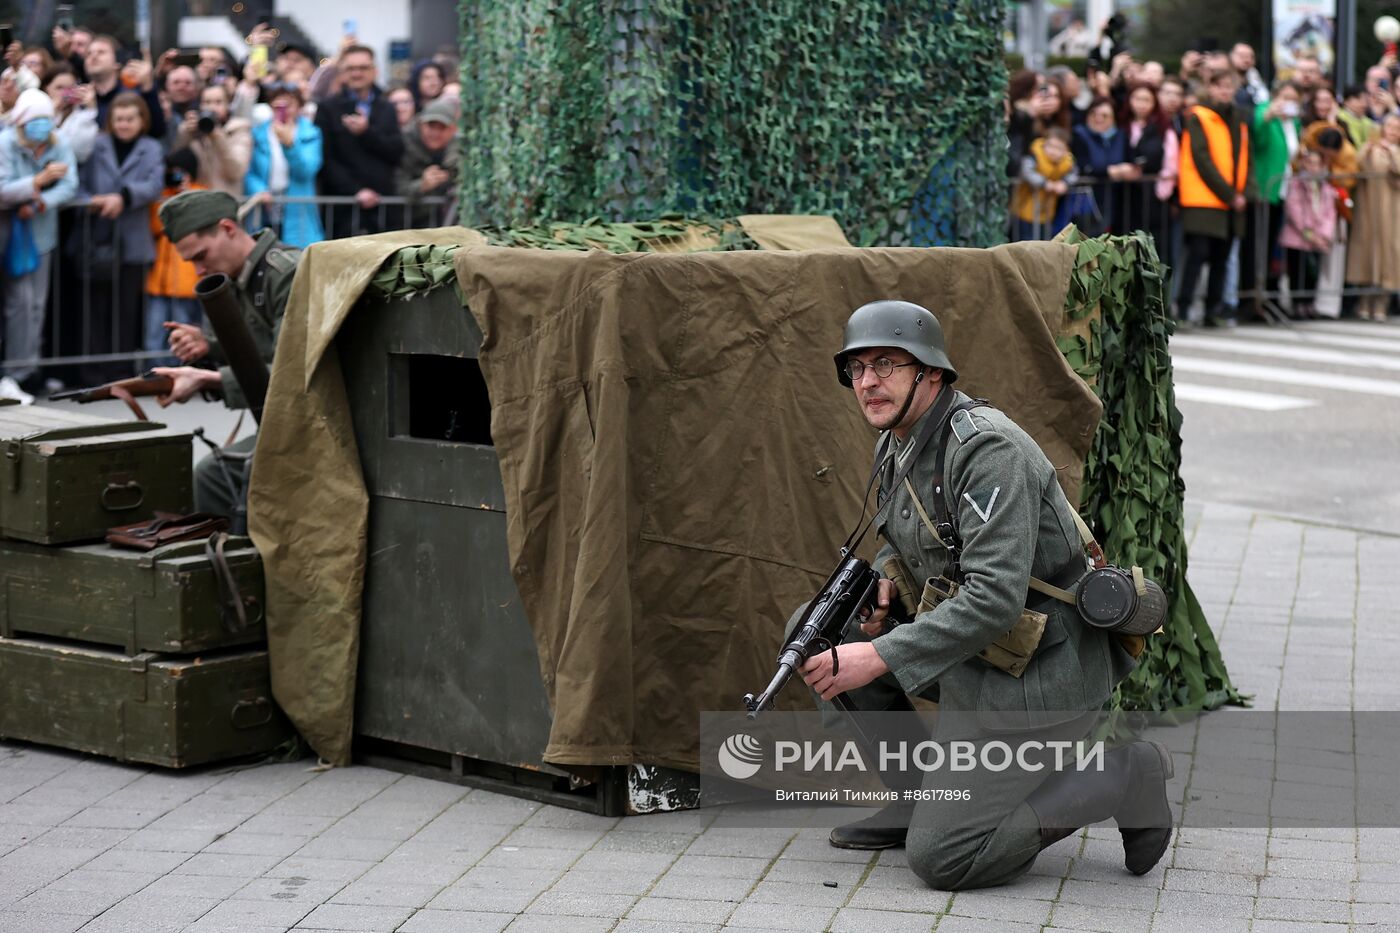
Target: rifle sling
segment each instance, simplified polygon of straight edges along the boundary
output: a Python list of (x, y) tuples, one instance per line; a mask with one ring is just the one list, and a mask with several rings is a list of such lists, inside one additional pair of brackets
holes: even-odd
[[(937, 431), (940, 424), (947, 419), (955, 392), (946, 385), (940, 392), (933, 406), (931, 413), (914, 442), (914, 449), (909, 453), (907, 463), (900, 470), (890, 485), (892, 491), (910, 473), (924, 447)], [(855, 550), (871, 526), (877, 524), (881, 515), (893, 499), (892, 495), (881, 500), (869, 521), (859, 526), (846, 543), (843, 549), (849, 553)], [(887, 431), (877, 452), (875, 464), (867, 484), (867, 493), (889, 461), (893, 453), (889, 450), (891, 433)]]

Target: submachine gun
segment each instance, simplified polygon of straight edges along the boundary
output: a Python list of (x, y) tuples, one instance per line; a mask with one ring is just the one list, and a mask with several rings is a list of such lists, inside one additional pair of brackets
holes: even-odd
[[(773, 700), (799, 667), (812, 657), (834, 648), (841, 640), (848, 625), (862, 617), (875, 601), (881, 576), (864, 560), (854, 555), (855, 549), (892, 499), (886, 498), (867, 522), (860, 522), (840, 549), (841, 561), (807, 608), (798, 625), (779, 653), (776, 673), (766, 688), (757, 696), (746, 694), (743, 700), (750, 719), (755, 719), (758, 713), (773, 706)], [(896, 489), (912, 468), (921, 450), (942, 426), (949, 414), (954, 392), (944, 388), (903, 466), (888, 487)], [(893, 451), (878, 457), (867, 486), (866, 499)], [(910, 621), (901, 615), (899, 600), (891, 600), (887, 624), (894, 625)], [(838, 694), (833, 701), (841, 709), (851, 709), (845, 694)]]
[[(857, 619), (875, 600), (880, 576), (865, 560), (851, 555), (843, 547), (841, 561), (807, 608), (792, 635), (779, 652), (777, 673), (759, 695), (745, 694), (744, 701), (750, 719), (754, 719), (760, 711), (772, 707), (773, 700), (800, 666), (813, 656), (833, 649), (840, 641), (848, 625)], [(839, 694), (834, 701), (841, 706), (846, 697)], [(898, 621), (892, 615), (890, 623)]]

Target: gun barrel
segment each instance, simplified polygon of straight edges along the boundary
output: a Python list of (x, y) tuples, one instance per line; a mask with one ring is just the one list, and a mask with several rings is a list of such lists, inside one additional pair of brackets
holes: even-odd
[(196, 285), (195, 294), (201, 302), (237, 381), (249, 403), (249, 408), (255, 420), (260, 420), (269, 382), (269, 373), (245, 322), (238, 301), (233, 292), (233, 280), (227, 275), (218, 273), (203, 277)]
[(791, 662), (784, 661), (779, 664), (777, 673), (756, 699), (751, 695), (745, 696), (745, 704), (748, 710), (748, 719), (755, 719), (758, 713), (772, 706), (773, 699), (786, 684), (793, 674), (795, 667)]

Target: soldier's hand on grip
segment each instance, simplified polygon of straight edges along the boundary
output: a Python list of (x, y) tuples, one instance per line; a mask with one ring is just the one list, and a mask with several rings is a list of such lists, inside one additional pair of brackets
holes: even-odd
[(877, 637), (885, 631), (891, 603), (895, 596), (895, 586), (894, 581), (887, 579), (881, 579), (878, 584), (875, 605), (865, 612), (861, 627), (862, 632), (872, 638)]

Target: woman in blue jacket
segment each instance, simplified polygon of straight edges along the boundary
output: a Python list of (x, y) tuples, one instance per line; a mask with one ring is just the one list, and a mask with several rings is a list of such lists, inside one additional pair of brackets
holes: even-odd
[(245, 192), (262, 203), (267, 225), (277, 229), (281, 240), (289, 245), (302, 248), (325, 239), (316, 205), (311, 203), (278, 204), (273, 199), (316, 196), (316, 177), (322, 165), (322, 132), (312, 121), (301, 115), (302, 100), (299, 88), (290, 84), (274, 85), (271, 99), (272, 119), (253, 128), (253, 151), (249, 170), (245, 178)]
[(1072, 151), (1080, 179), (1093, 182), (1092, 193), (1098, 210), (1093, 227), (1087, 220), (1093, 213), (1071, 207), (1077, 216), (1067, 218), (1084, 228), (1089, 235), (1098, 235), (1107, 231), (1110, 221), (1117, 213), (1118, 182), (1139, 180), (1142, 175), (1141, 168), (1126, 161), (1127, 137), (1118, 129), (1113, 102), (1109, 98), (1101, 97), (1094, 100), (1087, 111), (1084, 124), (1074, 127)]
[[(15, 260), (30, 271), (7, 268), (4, 283), (4, 329), (0, 358), (33, 359), (40, 355), (50, 276), (50, 260), (58, 238), (58, 210), (77, 196), (78, 170), (74, 153), (55, 132), (53, 103), (41, 90), (22, 91), (10, 115), (14, 124), (0, 133), (0, 207), (7, 209), (0, 219), (7, 233), (28, 233), (27, 240), (15, 239)], [(13, 390), (22, 387), (32, 389), (38, 371), (31, 365), (10, 370), (0, 381), (0, 397), (17, 397), (23, 401), (28, 393)], [(30, 248), (21, 254), (20, 242), (28, 243)]]

